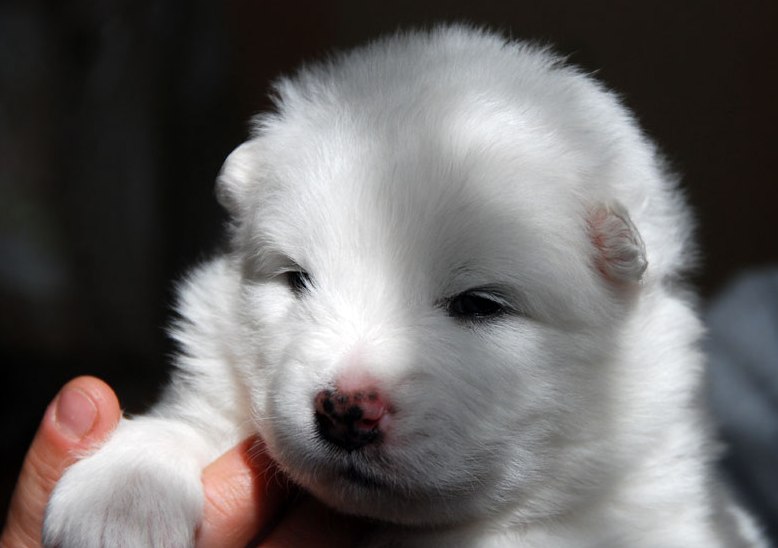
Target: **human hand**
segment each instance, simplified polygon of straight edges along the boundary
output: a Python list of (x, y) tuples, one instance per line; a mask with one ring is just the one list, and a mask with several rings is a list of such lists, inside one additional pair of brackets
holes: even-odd
[(102, 441), (114, 429), (120, 418), (121, 412), (117, 398), (110, 387), (98, 379), (91, 377), (79, 377), (66, 384), (48, 407), (25, 458), (10, 505), (4, 530), (0, 536), (0, 548), (34, 548), (40, 546), (44, 511), (51, 492), (65, 469), (77, 459), (79, 453), (84, 453)]
[[(203, 472), (205, 503), (202, 523), (197, 535), (197, 544), (199, 548), (244, 546), (255, 538), (261, 547), (288, 546), (349, 546), (355, 543), (364, 527), (354, 520), (334, 513), (309, 497), (298, 496), (292, 504), (288, 503), (292, 489), (288, 481), (282, 477), (268, 456), (257, 448), (257, 440), (246, 440), (209, 465)], [(40, 546), (43, 517), (47, 501), (57, 481), (67, 467), (106, 438), (115, 427), (121, 416), (118, 400), (109, 386), (94, 377), (80, 377), (67, 383), (49, 406), (24, 461), (0, 540), (1, 548), (31, 548)]]

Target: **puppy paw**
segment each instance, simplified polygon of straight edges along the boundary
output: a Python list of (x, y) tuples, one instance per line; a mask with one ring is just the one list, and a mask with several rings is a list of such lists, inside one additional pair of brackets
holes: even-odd
[(203, 499), (199, 466), (181, 454), (187, 452), (185, 447), (179, 448), (179, 454), (169, 452), (152, 444), (144, 446), (126, 444), (128, 436), (119, 431), (103, 448), (69, 468), (58, 483), (47, 506), (43, 534), (44, 545), (66, 548), (119, 547), (185, 547), (194, 545), (195, 531), (202, 512)]

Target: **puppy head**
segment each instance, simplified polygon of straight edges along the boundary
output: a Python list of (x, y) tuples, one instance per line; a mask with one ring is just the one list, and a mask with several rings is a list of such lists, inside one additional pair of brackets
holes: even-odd
[(613, 130), (585, 109), (588, 103), (618, 115), (617, 129), (631, 139), (633, 130), (612, 98), (580, 74), (560, 66), (547, 54), (459, 28), (426, 35), (396, 37), (281, 82), (279, 112), (260, 121), (256, 136), (231, 154), (219, 179), (218, 197), (233, 215), (234, 260), (241, 277), (242, 374), (250, 388), (257, 427), (273, 456), (291, 477), (336, 509), (399, 523), (441, 523), (499, 513), (509, 506), (528, 519), (558, 513), (588, 494), (613, 467), (616, 450), (608, 376), (613, 374), (619, 328), (640, 292), (647, 254), (639, 233), (619, 199), (635, 197), (619, 190), (613, 165), (626, 161), (611, 145)]

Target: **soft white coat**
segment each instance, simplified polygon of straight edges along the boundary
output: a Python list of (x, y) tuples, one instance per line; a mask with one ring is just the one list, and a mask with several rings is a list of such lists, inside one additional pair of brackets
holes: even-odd
[[(124, 420), (102, 448), (70, 467), (56, 489), (45, 516), (45, 543), (65, 547), (191, 545), (202, 507), (201, 469), (240, 439), (257, 432), (287, 475), (334, 509), (378, 520), (370, 545), (556, 548), (727, 548), (763, 545), (752, 522), (728, 497), (714, 476), (715, 446), (700, 395), (704, 363), (698, 344), (703, 329), (680, 282), (692, 259), (689, 217), (674, 178), (613, 92), (546, 50), (475, 29), (456, 26), (393, 36), (302, 70), (276, 84), (276, 111), (257, 118), (252, 137), (228, 157), (217, 183), (218, 198), (231, 214), (229, 251), (195, 269), (182, 285), (174, 335), (181, 348), (174, 377), (163, 400), (147, 415)], [(392, 406), (382, 418), (380, 440), (351, 452), (322, 440), (314, 416), (315, 395), (340, 383), (376, 388)], [(463, 294), (493, 307), (483, 313), (461, 313)]]

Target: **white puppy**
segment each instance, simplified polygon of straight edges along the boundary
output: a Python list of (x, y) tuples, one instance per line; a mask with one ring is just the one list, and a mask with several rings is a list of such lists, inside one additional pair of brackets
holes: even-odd
[(655, 149), (612, 93), (547, 51), (465, 27), (445, 27), (426, 33), (400, 34), (311, 67), (277, 83), (277, 112), (258, 117), (252, 138), (229, 156), (218, 180), (218, 198), (231, 214), (231, 250), (194, 271), (182, 288), (175, 336), (181, 347), (176, 374), (162, 402), (149, 415), (124, 420), (101, 449), (69, 468), (53, 495), (45, 519), (45, 543), (67, 547), (120, 546), (190, 546), (202, 508), (201, 469), (244, 436), (258, 432), (283, 471), (332, 508), (378, 520), (372, 545), (663, 548), (760, 546), (759, 535), (745, 514), (730, 502), (713, 477), (711, 430), (700, 403), (703, 358), (698, 348), (701, 325), (677, 281), (690, 261), (688, 214)]

